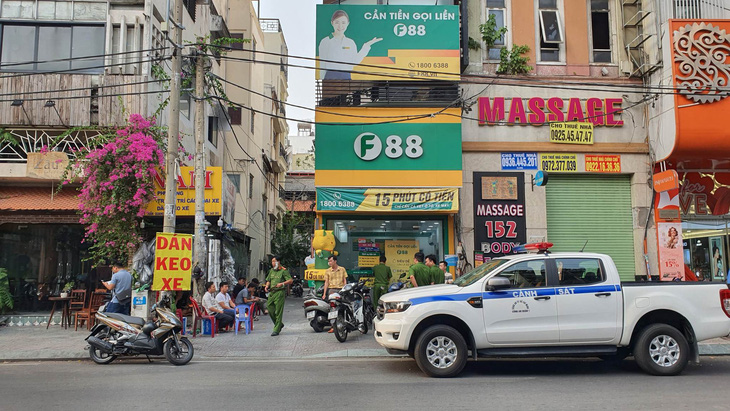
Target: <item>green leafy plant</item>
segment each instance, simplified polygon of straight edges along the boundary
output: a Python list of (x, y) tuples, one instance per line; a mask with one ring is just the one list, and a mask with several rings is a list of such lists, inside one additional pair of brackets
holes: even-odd
[(529, 58), (522, 55), (529, 52), (530, 48), (526, 45), (513, 45), (512, 49), (502, 48), (500, 51), (500, 63), (496, 74), (511, 74), (509, 75), (526, 74), (533, 69), (528, 63)]
[(65, 292), (70, 292), (73, 288), (75, 284), (73, 281), (69, 281), (64, 285), (63, 290)]
[[(479, 28), (482, 35), (482, 40), (484, 41), (488, 51), (490, 49), (494, 47), (495, 43), (503, 37), (508, 31), (507, 27), (498, 28), (495, 15), (490, 14), (486, 22), (486, 23), (480, 25)], [(471, 49), (471, 38), (469, 46)]]
[(469, 37), (468, 42), (468, 48), (472, 50), (480, 50), (481, 48), (481, 44), (473, 38), (471, 37)]
[(301, 265), (305, 257), (309, 255), (310, 243), (309, 235), (312, 231), (313, 224), (312, 217), (297, 213), (290, 212), (285, 214), (272, 239), (272, 253), (281, 257), (281, 262), (284, 267), (291, 268)]
[(0, 312), (4, 313), (9, 310), (12, 310), (14, 306), (13, 298), (10, 292), (8, 274), (6, 268), (0, 268)]

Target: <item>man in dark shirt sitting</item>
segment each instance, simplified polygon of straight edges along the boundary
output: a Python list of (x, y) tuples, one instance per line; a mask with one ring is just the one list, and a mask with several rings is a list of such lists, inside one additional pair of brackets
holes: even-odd
[[(236, 295), (235, 302), (236, 306), (243, 304), (256, 304), (265, 315), (269, 315), (266, 309), (266, 300), (253, 295), (258, 284), (252, 282), (247, 285), (247, 287), (243, 289)], [(258, 320), (255, 317), (254, 320)]]
[(237, 283), (233, 288), (231, 295), (231, 297), (235, 299), (238, 294), (239, 294), (241, 290), (245, 289), (246, 279), (245, 277), (239, 277)]

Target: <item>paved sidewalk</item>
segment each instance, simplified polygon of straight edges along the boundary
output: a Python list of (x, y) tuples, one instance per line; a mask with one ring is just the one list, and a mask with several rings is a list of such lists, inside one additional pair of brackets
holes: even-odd
[[(305, 299), (289, 297), (286, 301), (284, 316), (284, 328), (279, 336), (275, 337), (270, 336), (273, 326), (269, 317), (261, 315), (259, 321), (254, 322), (254, 330), (247, 335), (241, 330), (237, 336), (231, 331), (219, 334), (212, 338), (208, 335), (188, 336), (195, 346), (195, 358), (223, 359), (228, 358), (285, 358), (296, 359), (342, 357), (361, 357), (390, 356), (375, 340), (371, 330), (365, 336), (358, 332), (350, 333), (345, 343), (339, 343), (334, 335), (326, 332), (314, 333), (304, 315), (302, 304)], [(62, 359), (88, 359), (88, 352), (84, 349), (87, 345), (84, 339), (88, 334), (86, 328), (75, 331), (71, 328), (66, 330), (57, 325), (52, 325), (47, 329), (43, 326), (13, 327), (0, 327), (0, 361), (17, 360)]]
[[(350, 333), (345, 343), (338, 342), (334, 335), (326, 332), (315, 333), (304, 316), (302, 305), (304, 299), (288, 297), (286, 303), (284, 317), (285, 328), (278, 337), (270, 337), (273, 326), (268, 316), (262, 316), (254, 324), (254, 330), (248, 335), (241, 331), (237, 336), (232, 332), (217, 334), (214, 339), (207, 335), (194, 338), (188, 335), (195, 346), (195, 359), (224, 359), (241, 358), (258, 359), (267, 358), (306, 359), (348, 357), (382, 357), (390, 355), (374, 340), (371, 329), (365, 336), (358, 332)], [(52, 325), (48, 330), (43, 326), (13, 327), (0, 327), (0, 361), (52, 359), (54, 360), (89, 359), (84, 339), (88, 334), (86, 328), (75, 331), (71, 328), (66, 330), (57, 325)], [(699, 343), (701, 355), (730, 355), (730, 338), (725, 337)]]

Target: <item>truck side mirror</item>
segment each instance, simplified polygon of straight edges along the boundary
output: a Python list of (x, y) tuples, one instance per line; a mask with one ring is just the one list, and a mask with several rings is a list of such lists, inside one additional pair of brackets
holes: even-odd
[(496, 276), (489, 279), (486, 286), (486, 291), (495, 291), (503, 289), (507, 289), (512, 286), (510, 280), (504, 277)]

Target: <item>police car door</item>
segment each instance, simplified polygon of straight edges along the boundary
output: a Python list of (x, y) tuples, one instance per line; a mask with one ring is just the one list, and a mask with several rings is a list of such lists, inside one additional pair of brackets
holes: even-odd
[(518, 262), (506, 268), (497, 275), (509, 279), (512, 285), (509, 289), (496, 291), (485, 291), (483, 301), (484, 317), (487, 339), (490, 344), (518, 345), (536, 343), (550, 343), (559, 341), (559, 335), (557, 319), (557, 308), (554, 287), (548, 287), (547, 279), (546, 259), (542, 258)]
[(560, 341), (570, 343), (593, 343), (600, 342), (609, 343), (620, 337), (620, 330), (622, 326), (620, 314), (622, 302), (621, 294), (615, 284), (608, 284), (604, 267), (599, 258), (591, 257), (578, 257), (574, 258), (558, 258), (554, 260), (557, 266), (559, 285), (556, 289), (556, 296), (559, 315), (558, 320), (560, 332)]

